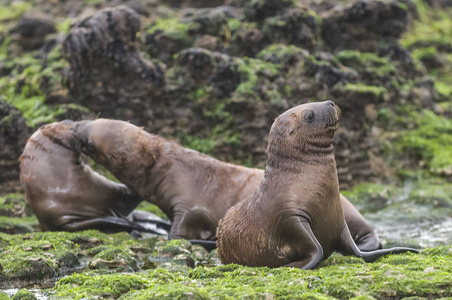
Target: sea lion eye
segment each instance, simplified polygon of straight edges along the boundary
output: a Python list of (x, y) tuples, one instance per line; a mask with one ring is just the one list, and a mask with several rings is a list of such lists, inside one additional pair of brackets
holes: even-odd
[(315, 113), (311, 110), (307, 111), (306, 111), (303, 116), (304, 121), (308, 123), (312, 123), (315, 119)]

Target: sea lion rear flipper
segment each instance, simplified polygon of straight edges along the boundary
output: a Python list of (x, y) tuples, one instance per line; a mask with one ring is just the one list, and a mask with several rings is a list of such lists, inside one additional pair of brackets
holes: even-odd
[(137, 210), (135, 210), (131, 212), (129, 216), (133, 222), (154, 224), (159, 228), (161, 228), (169, 232), (171, 228), (171, 222), (163, 220), (163, 219), (156, 215), (152, 213), (145, 211)]
[(355, 242), (359, 249), (366, 252), (381, 249), (382, 247), (381, 243), (373, 228), (370, 224), (360, 213), (353, 205), (348, 199), (341, 194), (340, 197), (346, 223)]
[(297, 224), (295, 229), (290, 232), (289, 243), (291, 244), (293, 251), (301, 257), (302, 259), (298, 261), (295, 261), (283, 266), (290, 267), (294, 267), (302, 269), (312, 269), (318, 266), (322, 262), (324, 255), (322, 247), (315, 236), (308, 221), (302, 220)]
[(138, 231), (157, 234), (160, 235), (166, 235), (167, 231), (156, 227), (154, 228), (146, 226), (146, 227), (141, 225), (122, 218), (109, 216), (82, 221), (78, 222), (74, 222), (64, 225), (60, 230), (69, 231), (78, 231), (82, 230), (95, 229), (106, 232), (118, 232), (122, 231), (131, 232), (135, 230)]
[(395, 247), (393, 248), (376, 250), (368, 252), (363, 252), (358, 248), (353, 239), (351, 235), (348, 227), (345, 221), (341, 235), (340, 247), (337, 251), (344, 255), (354, 255), (363, 258), (367, 262), (373, 262), (382, 256), (390, 254), (404, 253), (405, 252), (419, 253), (420, 251), (412, 248), (402, 247)]
[(194, 239), (192, 240), (188, 240), (194, 245), (199, 245), (203, 247), (210, 252), (211, 251), (217, 248), (217, 244), (216, 241), (210, 240), (198, 240)]

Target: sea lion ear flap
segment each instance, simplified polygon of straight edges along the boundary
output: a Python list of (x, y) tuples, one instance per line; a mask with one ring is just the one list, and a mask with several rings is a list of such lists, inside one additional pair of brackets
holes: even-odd
[(284, 116), (278, 116), (280, 117), (276, 118), (272, 126), (270, 131), (274, 136), (278, 136), (285, 137), (292, 135), (294, 131), (294, 129), (290, 121)]

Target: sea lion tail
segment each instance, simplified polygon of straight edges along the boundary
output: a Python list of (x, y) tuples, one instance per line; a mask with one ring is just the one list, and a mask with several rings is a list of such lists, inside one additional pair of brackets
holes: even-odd
[(419, 253), (419, 250), (411, 248), (403, 247), (397, 247), (386, 249), (381, 249), (367, 252), (363, 252), (358, 248), (351, 235), (348, 226), (344, 221), (345, 224), (342, 231), (341, 238), (341, 246), (339, 252), (344, 255), (354, 255), (364, 259), (365, 262), (374, 262), (379, 258), (386, 255), (391, 254), (405, 253), (406, 252)]

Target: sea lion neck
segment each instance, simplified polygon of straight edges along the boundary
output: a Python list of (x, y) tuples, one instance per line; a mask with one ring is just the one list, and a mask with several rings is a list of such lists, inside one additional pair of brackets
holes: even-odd
[(317, 136), (313, 135), (302, 141), (298, 141), (297, 145), (293, 145), (282, 139), (274, 139), (270, 141), (267, 150), (267, 166), (276, 167), (281, 167), (286, 166), (289, 170), (291, 165), (295, 165), (306, 164), (310, 165), (329, 164), (336, 161), (333, 151), (333, 140), (332, 136), (335, 132), (332, 132), (331, 137), (327, 136)]

